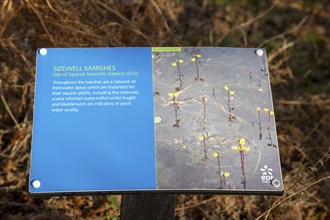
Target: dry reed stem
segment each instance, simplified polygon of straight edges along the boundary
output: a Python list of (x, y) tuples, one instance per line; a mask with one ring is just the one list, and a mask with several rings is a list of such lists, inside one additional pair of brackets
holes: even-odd
[(288, 42), (290, 43), (284, 43), (282, 47), (277, 49), (277, 50), (273, 52), (269, 55), (267, 59), (269, 61), (267, 62), (272, 62), (273, 59), (286, 50), (291, 47), (295, 45), (294, 44), (293, 42)]
[(181, 46), (181, 44), (178, 40), (176, 36), (174, 35), (169, 26), (161, 10), (158, 5), (154, 0), (150, 0), (153, 5), (156, 9), (156, 10), (159, 14), (161, 17), (164, 24), (164, 26), (167, 31), (171, 36), (174, 40), (177, 46)]
[(48, 29), (42, 17), (38, 11), (34, 6), (34, 5), (27, 0), (24, 1), (28, 4), (28, 6), (31, 8), (38, 18), (41, 24), (47, 35), (52, 43), (54, 47), (57, 47), (57, 44), (53, 37), (48, 30)]
[[(262, 216), (266, 214), (265, 220), (266, 219), (267, 219), (271, 211), (276, 207), (282, 203), (290, 197), (290, 198), (295, 195), (298, 194), (299, 191), (289, 196), (284, 196), (289, 193), (291, 189), (292, 189), (302, 182), (305, 178), (306, 179), (311, 172), (313, 173), (317, 171), (318, 166), (323, 166), (324, 161), (328, 160), (330, 155), (330, 145), (328, 149), (328, 150), (312, 167), (308, 167), (306, 173), (305, 171), (304, 175), (294, 182), (291, 186), (284, 190), (286, 191), (284, 195), (280, 197), (273, 203), (272, 207), (258, 217), (257, 219), (261, 218)], [(306, 187), (304, 187), (302, 191), (303, 191), (311, 186), (312, 186), (319, 182), (324, 180), (324, 179), (323, 177), (322, 179), (311, 184)], [(326, 176), (325, 178), (330, 178), (330, 176)]]
[(2, 81), (0, 78), (0, 94), (1, 100), (3, 103), (7, 111), (7, 112), (10, 116), (13, 121), (18, 129), (21, 130), (22, 130), (22, 128), (15, 117), (10, 108), (4, 96), (3, 95), (2, 85)]
[(118, 12), (113, 9), (105, 4), (99, 1), (97, 1), (97, 4), (101, 5), (104, 8), (108, 10), (117, 16), (127, 24), (131, 26), (133, 31), (142, 36), (148, 41), (149, 45), (154, 45), (155, 43), (152, 39), (144, 34), (130, 21)]
[(218, 45), (232, 32), (238, 29), (247, 27), (248, 26), (249, 26), (258, 20), (262, 18), (268, 14), (270, 12), (276, 7), (276, 4), (273, 4), (270, 8), (265, 11), (262, 12), (255, 17), (252, 18), (247, 20), (246, 22), (239, 24), (235, 26), (225, 33), (221, 38), (216, 41), (217, 46)]
[(309, 17), (310, 16), (307, 16), (303, 17), (301, 21), (300, 21), (298, 25), (294, 26), (293, 28), (288, 30), (284, 32), (274, 36), (264, 41), (256, 47), (260, 48), (272, 41), (278, 38), (282, 38), (286, 35), (291, 33), (295, 33), (294, 32), (299, 30), (304, 23), (306, 22)]
[[(330, 179), (330, 176), (325, 176), (327, 177), (324, 177), (306, 186), (302, 189), (289, 196), (286, 197), (278, 203), (273, 206), (269, 209), (256, 218), (256, 220), (258, 220), (260, 219), (269, 212), (273, 210), (280, 205), (281, 205), (286, 201), (295, 196), (298, 194), (302, 193), (304, 191), (325, 180), (326, 180)], [(266, 220), (266, 218), (264, 219)]]

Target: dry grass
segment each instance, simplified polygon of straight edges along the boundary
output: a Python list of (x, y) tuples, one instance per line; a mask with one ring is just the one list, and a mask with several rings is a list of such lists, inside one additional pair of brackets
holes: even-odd
[(272, 84), (283, 173), (287, 191), (283, 197), (249, 196), (187, 195), (177, 195), (176, 219), (254, 219), (258, 217), (272, 219), (329, 219), (330, 189), (329, 179), (330, 89), (329, 63), (330, 57), (330, 5), (326, 0), (314, 1), (310, 0), (285, 2), (276, 0), (258, 1), (196, 1), (137, 0), (132, 2), (128, 1), (103, 1), (73, 0), (67, 1), (43, 0), (27, 0), (23, 1), (3, 0), (0, 6), (0, 198), (0, 219), (22, 219), (26, 217), (33, 219), (67, 219), (76, 218), (117, 219), (119, 212), (118, 201), (120, 197), (106, 196), (89, 196), (38, 198), (31, 198), (27, 192), (27, 183), (30, 152), (35, 66), (35, 52), (38, 47), (105, 47), (138, 46), (210, 46), (265, 47), (268, 52)]

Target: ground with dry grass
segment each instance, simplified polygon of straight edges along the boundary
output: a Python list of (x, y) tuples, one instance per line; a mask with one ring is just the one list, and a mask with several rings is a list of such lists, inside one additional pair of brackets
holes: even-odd
[(117, 219), (120, 212), (120, 196), (87, 196), (36, 198), (29, 197), (27, 187), (33, 106), (35, 66), (35, 52), (38, 47), (99, 47), (146, 46), (201, 46), (262, 47), (267, 48), (275, 109), (282, 166), (286, 192), (283, 197), (257, 196), (181, 195), (177, 195), (176, 212), (176, 219), (254, 219), (258, 217), (272, 219), (329, 219), (330, 189), (329, 153), (330, 135), (330, 5), (326, 0), (282, 1), (277, 0), (259, 1), (177, 1), (153, 0), (121, 1), (84, 1), (27, 0), (23, 1), (1, 0), (0, 5), (0, 200), (0, 219), (73, 219), (77, 218), (102, 219)]

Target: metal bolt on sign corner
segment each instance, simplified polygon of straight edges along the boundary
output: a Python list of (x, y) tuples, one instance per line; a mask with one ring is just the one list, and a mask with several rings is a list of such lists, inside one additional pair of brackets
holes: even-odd
[(41, 48), (40, 50), (39, 48), (39, 53), (44, 56), (45, 55), (47, 54), (47, 49), (45, 48)]
[(31, 183), (33, 187), (37, 189), (41, 187), (41, 182), (38, 180), (33, 180), (35, 181), (31, 181), (33, 182)]
[(262, 56), (264, 53), (265, 52), (261, 49), (257, 49), (256, 52), (256, 53), (258, 56)]
[(273, 179), (271, 182), (271, 184), (275, 187), (279, 187), (281, 184), (279, 180), (277, 179)]

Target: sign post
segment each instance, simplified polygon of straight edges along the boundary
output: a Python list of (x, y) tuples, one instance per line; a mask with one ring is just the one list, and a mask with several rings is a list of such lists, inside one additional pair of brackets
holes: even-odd
[(175, 194), (146, 194), (126, 195), (122, 195), (121, 208), (121, 216), (120, 214), (122, 220), (142, 220), (149, 219), (166, 220), (170, 220), (174, 219), (175, 199)]

